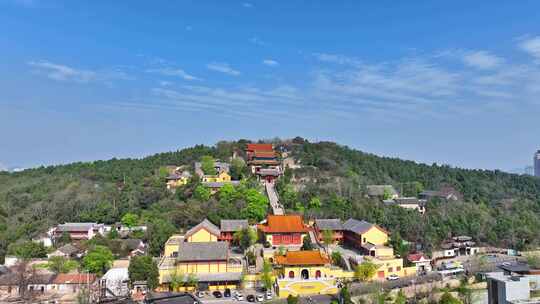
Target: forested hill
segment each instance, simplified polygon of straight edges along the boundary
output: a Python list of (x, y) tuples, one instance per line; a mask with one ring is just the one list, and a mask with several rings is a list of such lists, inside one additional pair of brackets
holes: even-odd
[[(540, 238), (540, 179), (495, 171), (458, 169), (445, 166), (418, 164), (414, 162), (376, 156), (357, 151), (330, 142), (310, 143), (300, 138), (285, 141), (273, 140), (278, 150), (291, 155), (301, 167), (288, 170), (277, 186), (287, 212), (303, 213), (305, 217), (356, 217), (381, 224), (397, 236), (422, 244), (429, 250), (450, 234), (469, 234), (482, 243), (519, 248), (538, 246)], [(212, 147), (198, 146), (173, 152), (161, 153), (140, 159), (117, 159), (38, 168), (16, 173), (0, 172), (0, 257), (7, 253), (9, 245), (35, 236), (54, 224), (69, 221), (94, 221), (108, 223), (117, 222), (126, 212), (134, 212), (150, 227), (148, 237), (152, 254), (157, 254), (168, 235), (192, 225), (206, 217), (217, 223), (222, 218), (235, 218), (242, 215), (256, 221), (257, 215), (237, 211), (249, 209), (250, 201), (256, 199), (247, 189), (257, 189), (257, 184), (245, 169), (239, 174), (245, 181), (237, 194), (227, 196), (220, 194), (210, 197), (196, 194), (197, 182), (193, 181), (174, 194), (166, 190), (164, 165), (191, 165), (205, 155), (210, 155), (217, 159), (226, 160), (235, 152), (241, 157), (247, 140), (233, 142), (221, 142)], [(395, 207), (386, 207), (377, 200), (365, 197), (365, 186), (371, 184), (392, 184), (404, 194), (413, 195), (424, 189), (437, 189), (448, 184), (464, 194), (464, 202), (447, 203), (436, 201), (429, 203), (426, 216)]]

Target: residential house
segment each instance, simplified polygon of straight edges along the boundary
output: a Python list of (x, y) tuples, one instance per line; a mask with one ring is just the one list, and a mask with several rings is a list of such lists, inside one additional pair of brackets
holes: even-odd
[(219, 228), (207, 219), (204, 219), (202, 222), (187, 231), (184, 236), (184, 242), (217, 242), (221, 235), (221, 232)]
[(54, 230), (54, 238), (56, 239), (62, 237), (62, 235), (66, 233), (70, 236), (71, 240), (87, 240), (91, 239), (98, 234), (104, 235), (104, 225), (95, 223), (64, 223), (66, 224), (61, 224), (57, 226)]
[(76, 246), (72, 244), (67, 244), (60, 247), (51, 253), (47, 254), (48, 259), (49, 258), (53, 257), (58, 256), (66, 258), (73, 258), (77, 257), (78, 258), (82, 256), (82, 250)]
[[(228, 163), (216, 161), (215, 163), (214, 161), (214, 168), (215, 170), (218, 174), (224, 172), (228, 174), (230, 171), (230, 166)], [(196, 174), (200, 176), (202, 180), (203, 179), (205, 175), (204, 171), (202, 169), (202, 163), (200, 162), (195, 162), (194, 169)]]
[(173, 257), (177, 252), (180, 245), (180, 243), (184, 242), (184, 235), (180, 235), (176, 234), (178, 235), (172, 235), (167, 241), (164, 246), (164, 252), (163, 256), (166, 257)]
[(463, 199), (463, 195), (453, 187), (451, 186), (443, 186), (437, 191), (431, 190), (427, 190), (422, 192), (418, 195), (420, 199), (429, 200), (436, 198), (441, 199), (447, 201), (459, 201)]
[[(384, 246), (388, 241), (388, 232), (377, 225), (365, 221), (361, 221), (354, 219), (348, 219), (343, 225), (344, 237), (344, 241), (350, 245), (362, 251), (367, 255), (376, 256), (384, 253), (385, 249)], [(380, 250), (380, 254), (376, 253)]]
[(249, 227), (248, 221), (246, 220), (221, 220), (220, 225), (220, 230), (221, 234), (219, 239), (231, 243), (233, 242), (234, 234), (237, 232), (241, 230)]
[(103, 294), (106, 298), (109, 297), (126, 297), (130, 295), (130, 290), (128, 285), (129, 281), (129, 277), (128, 268), (110, 268), (100, 280), (99, 284)]
[(36, 293), (41, 293), (41, 294), (49, 291), (52, 290), (52, 283), (54, 279), (57, 276), (53, 273), (38, 273), (36, 274), (31, 276), (28, 282), (27, 288), (29, 292)]
[(91, 289), (95, 288), (97, 283), (97, 278), (95, 274), (85, 273), (83, 274), (58, 274), (53, 280), (51, 289), (56, 291), (60, 293), (70, 294), (71, 293), (77, 293), (84, 288)]
[(426, 256), (422, 253), (413, 253), (415, 254), (410, 254), (407, 256), (407, 260), (411, 263), (415, 265), (418, 274), (424, 274), (432, 271), (431, 260)]
[(385, 199), (394, 199), (399, 197), (399, 195), (395, 188), (391, 185), (368, 185), (366, 186), (367, 194), (369, 197), (373, 197)]
[[(197, 289), (202, 290), (210, 290), (230, 288), (237, 288), (240, 283), (243, 269), (242, 258), (234, 258), (229, 256), (229, 246), (227, 242), (213, 241), (209, 242), (185, 242), (181, 243), (173, 257), (163, 257), (159, 265), (159, 281), (161, 290), (169, 290), (171, 280), (173, 276), (181, 274), (186, 282), (189, 281), (189, 276), (195, 276), (197, 283)], [(190, 289), (185, 286), (185, 290)]]
[[(517, 268), (525, 268), (518, 264), (514, 266), (500, 267), (505, 268), (503, 272), (492, 272), (486, 274), (488, 297), (488, 304), (515, 304), (519, 303), (536, 304), (540, 303), (540, 298), (538, 295), (540, 291), (540, 271), (536, 270), (521, 270)], [(512, 271), (512, 268), (516, 268), (516, 271)]]
[(418, 211), (421, 214), (425, 214), (426, 210), (426, 205), (427, 201), (424, 199), (420, 199), (413, 197), (404, 197), (402, 198), (398, 198), (386, 200), (382, 200), (384, 204), (389, 206), (394, 205), (398, 206), (402, 208), (414, 210)]
[(321, 294), (336, 294), (338, 291), (336, 278), (332, 270), (329, 258), (318, 250), (312, 251), (288, 251), (283, 255), (275, 255), (275, 260), (277, 279), (277, 284), (276, 291), (280, 298), (285, 298), (290, 295), (295, 296), (301, 296)]
[(129, 251), (128, 257), (129, 256), (130, 257), (144, 255), (146, 254), (146, 245), (142, 240), (138, 239), (122, 239), (121, 242), (122, 242), (122, 246), (125, 247), (127, 251)]
[(235, 186), (239, 185), (240, 183), (240, 181), (236, 181), (232, 180), (231, 181), (223, 182), (202, 182), (201, 184), (205, 186), (210, 189), (212, 195), (218, 192), (221, 188), (227, 184), (229, 184)]
[(169, 190), (173, 190), (179, 187), (187, 184), (191, 178), (192, 174), (188, 171), (184, 171), (178, 172), (178, 171), (171, 174), (166, 177), (167, 183), (167, 189)]
[(340, 219), (315, 219), (313, 227), (314, 227), (318, 240), (320, 243), (324, 242), (324, 231), (329, 231), (332, 235), (332, 239), (333, 243), (343, 243), (343, 227), (342, 223)]
[(43, 233), (40, 234), (36, 237), (31, 240), (34, 242), (43, 244), (43, 246), (48, 248), (53, 246), (54, 241), (53, 236), (53, 230), (50, 230), (50, 231)]
[(442, 251), (434, 252), (434, 257), (441, 258), (450, 258), (460, 256), (465, 256), (474, 255), (478, 253), (480, 249), (476, 246), (476, 242), (474, 242), (470, 236), (457, 236), (452, 238), (445, 241), (441, 244)]
[(12, 272), (8, 270), (7, 272), (3, 272), (0, 276), (0, 295), (4, 297), (7, 296), (11, 296), (15, 297), (19, 295), (19, 284), (21, 276), (18, 273)]
[(272, 247), (286, 246), (299, 247), (303, 244), (303, 240), (309, 232), (309, 228), (304, 224), (301, 216), (297, 215), (268, 215), (265, 223), (257, 225), (259, 230), (264, 236), (264, 238)]

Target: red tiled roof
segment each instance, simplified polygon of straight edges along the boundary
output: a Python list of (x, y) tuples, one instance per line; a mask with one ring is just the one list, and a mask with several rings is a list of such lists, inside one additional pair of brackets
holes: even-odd
[(266, 233), (283, 233), (304, 232), (308, 232), (308, 228), (304, 224), (301, 216), (297, 215), (268, 215), (266, 224), (259, 225), (259, 229)]
[(277, 264), (284, 265), (324, 265), (330, 263), (329, 259), (319, 251), (315, 250), (316, 251), (287, 251), (286, 255), (280, 256), (276, 256), (275, 260)]
[(58, 274), (54, 280), (53, 279), (53, 284), (80, 284), (93, 283), (96, 279), (96, 275), (94, 274)]
[(271, 144), (247, 144), (247, 151), (273, 151), (273, 145)]
[(407, 258), (409, 261), (413, 262), (421, 260), (422, 258), (426, 260), (430, 260), (421, 253), (417, 253), (415, 254), (409, 254)]

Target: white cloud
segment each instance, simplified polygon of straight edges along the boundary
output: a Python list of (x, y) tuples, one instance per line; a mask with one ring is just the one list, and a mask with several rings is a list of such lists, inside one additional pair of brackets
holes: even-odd
[(3, 171), (8, 171), (8, 167), (2, 163), (0, 161), (0, 172)]
[(185, 80), (190, 80), (188, 81), (197, 80), (201, 80), (200, 78), (196, 77), (185, 72), (184, 70), (167, 67), (162, 67), (164, 68), (149, 69), (145, 72), (153, 73), (157, 73), (166, 76), (170, 76), (179, 77)]
[(245, 2), (241, 4), (243, 5), (242, 6), (245, 8), (252, 8), (253, 6), (253, 4), (252, 3)]
[(237, 76), (241, 74), (241, 72), (232, 68), (228, 63), (221, 63), (213, 62), (215, 63), (211, 63), (207, 64), (207, 68), (210, 70), (219, 72), (227, 74), (233, 76)]
[(540, 62), (540, 35), (535, 37), (523, 40), (520, 44), (520, 48), (529, 54), (534, 57)]
[(271, 59), (265, 59), (264, 61), (263, 59), (263, 64), (269, 66), (277, 66), (280, 64), (276, 61)]
[(343, 64), (352, 65), (361, 65), (361, 63), (358, 59), (342, 55), (337, 54), (319, 53), (315, 53), (313, 54), (319, 61), (345, 65)]
[(266, 42), (261, 39), (257, 37), (253, 37), (249, 39), (250, 42), (255, 45), (262, 46), (266, 46), (267, 44)]
[(499, 66), (503, 63), (503, 59), (497, 56), (493, 55), (488, 52), (484, 51), (476, 51), (472, 52), (464, 53), (463, 59), (464, 63), (469, 66), (481, 69), (491, 69), (495, 68)]
[(163, 87), (169, 86), (172, 85), (172, 82), (166, 81), (159, 81), (159, 85)]
[(31, 61), (26, 64), (33, 67), (36, 72), (45, 74), (50, 79), (58, 81), (83, 83), (96, 82), (101, 82), (109, 84), (114, 80), (130, 80), (135, 78), (118, 69), (100, 70), (89, 70), (79, 69), (60, 64), (54, 63), (47, 61)]

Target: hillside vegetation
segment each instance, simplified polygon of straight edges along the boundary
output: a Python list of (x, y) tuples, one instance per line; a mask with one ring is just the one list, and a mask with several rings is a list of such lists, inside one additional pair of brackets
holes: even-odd
[[(273, 140), (279, 149), (293, 156), (302, 167), (286, 171), (286, 175), (278, 181), (278, 189), (282, 201), (289, 212), (302, 213), (307, 218), (321, 217), (358, 218), (380, 224), (391, 231), (396, 239), (400, 237), (422, 245), (429, 251), (449, 235), (468, 234), (481, 243), (517, 248), (536, 247), (540, 242), (540, 179), (495, 171), (458, 169), (447, 166), (429, 165), (368, 154), (329, 142), (311, 143), (300, 138), (288, 141)], [(259, 220), (264, 202), (255, 190), (261, 190), (259, 185), (245, 170), (239, 175), (243, 177), (242, 185), (235, 189), (228, 188), (211, 197), (197, 190), (198, 184), (196, 178), (173, 194), (166, 190), (163, 165), (191, 165), (205, 155), (210, 155), (217, 159), (227, 160), (235, 151), (241, 155), (247, 141), (241, 140), (236, 142), (221, 142), (212, 147), (198, 146), (173, 152), (162, 153), (140, 159), (117, 159), (38, 168), (16, 173), (0, 172), (0, 256), (4, 256), (16, 242), (34, 237), (52, 225), (68, 221), (92, 221), (108, 223), (117, 222), (127, 211), (138, 214), (142, 222), (150, 225), (147, 236), (152, 254), (158, 255), (167, 237), (176, 231), (192, 226), (206, 217), (217, 223), (222, 218), (248, 217), (251, 221)], [(451, 202), (433, 201), (428, 204), (426, 215), (420, 216), (417, 212), (382, 205), (378, 200), (366, 198), (365, 186), (370, 184), (392, 184), (406, 195), (415, 195), (423, 189), (437, 189), (445, 185), (453, 186), (465, 196), (463, 202)]]

